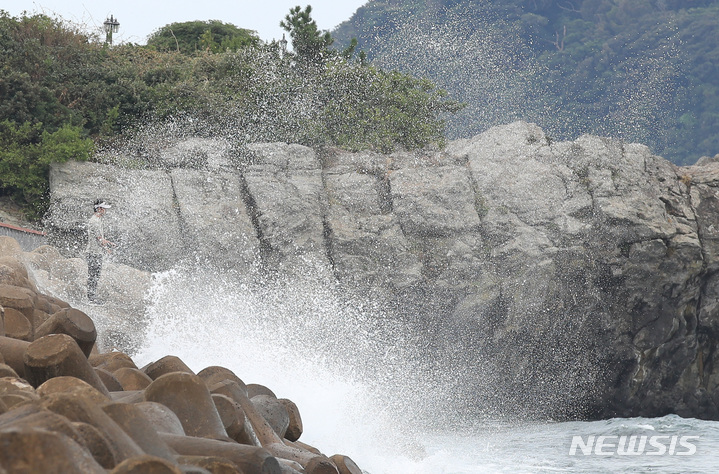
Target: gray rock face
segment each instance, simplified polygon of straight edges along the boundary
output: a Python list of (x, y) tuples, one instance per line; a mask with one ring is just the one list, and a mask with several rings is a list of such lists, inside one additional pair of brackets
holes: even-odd
[(324, 216), (327, 202), (322, 180), (322, 173), (320, 163), (312, 149), (298, 145), (289, 145), (281, 143), (247, 145), (248, 163), (243, 174), (249, 198), (250, 211), (255, 220), (265, 259), (268, 264), (290, 271), (299, 271), (305, 266), (328, 268), (329, 264), (325, 242)]
[(401, 227), (399, 218), (392, 211), (393, 202), (389, 190), (388, 170), (379, 165), (384, 157), (368, 154), (341, 154), (333, 158), (333, 164), (325, 169), (324, 177), (328, 198), (327, 223), (332, 232), (330, 237), (331, 255), (335, 271), (340, 280), (354, 286), (388, 286), (394, 289), (403, 289), (422, 280), (421, 265)]
[(622, 415), (678, 413), (695, 415), (708, 401), (695, 380), (693, 386), (686, 386), (678, 378), (696, 362), (696, 309), (700, 303), (701, 281), (706, 273), (696, 217), (688, 189), (675, 167), (650, 153), (646, 147), (586, 136), (570, 143), (553, 143), (537, 128), (522, 122), (490, 130), (474, 139), (451, 145), (449, 153), (465, 153), (488, 212), (481, 222), (506, 308), (502, 323), (492, 330), (498, 343), (489, 348), (511, 377), (530, 386), (545, 386), (546, 393), (530, 390), (527, 396), (572, 402), (593, 414)]
[(554, 142), (535, 125), (519, 122), (489, 130), (469, 140), (454, 141), (443, 152), (380, 154), (330, 151), (320, 158), (311, 149), (297, 145), (259, 144), (248, 146), (236, 171), (175, 169), (169, 172), (129, 172), (91, 164), (66, 164), (53, 167), (51, 231), (68, 235), (78, 231), (87, 206), (98, 190), (119, 209), (114, 229), (127, 242), (144, 242), (150, 234), (168, 243), (129, 253), (141, 267), (151, 261), (158, 269), (171, 263), (166, 247), (187, 248), (220, 266), (244, 266), (253, 259), (272, 269), (323, 268), (351, 291), (371, 291), (387, 300), (400, 316), (412, 321), (429, 342), (433, 358), (455, 358), (457, 364), (482, 367), (466, 380), (468, 404), (484, 410), (554, 417), (656, 416), (671, 413), (719, 420), (719, 272), (719, 163), (708, 161), (702, 166), (678, 168), (639, 145), (583, 135), (573, 142)]
[(170, 172), (175, 195), (177, 200), (183, 233), (184, 245), (192, 250), (193, 255), (200, 262), (210, 262), (221, 267), (248, 270), (259, 264), (259, 242), (242, 196), (240, 177), (235, 173), (180, 169), (175, 169)]
[(93, 203), (97, 198), (109, 202), (112, 206), (105, 219), (105, 231), (107, 238), (117, 244), (115, 258), (122, 263), (130, 263), (140, 268), (150, 269), (170, 266), (176, 259), (177, 251), (183, 244), (170, 176), (167, 172), (142, 170), (131, 171), (100, 164), (71, 162), (51, 168), (50, 181), (52, 205), (45, 221), (50, 239), (50, 243), (63, 249), (75, 256), (82, 255), (86, 241), (84, 226), (93, 213)]

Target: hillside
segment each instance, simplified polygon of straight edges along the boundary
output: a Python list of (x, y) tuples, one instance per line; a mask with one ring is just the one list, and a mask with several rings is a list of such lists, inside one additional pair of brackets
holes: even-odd
[(468, 108), (447, 119), (449, 138), (470, 137), (492, 126), (520, 119), (538, 123), (554, 139), (571, 139), (584, 133), (604, 135), (649, 145), (653, 151), (678, 164), (692, 164), (702, 155), (712, 156), (719, 152), (719, 76), (716, 45), (719, 38), (719, 0), (575, 0), (567, 1), (539, 0), (371, 0), (332, 33), (342, 46), (355, 36), (358, 40), (358, 48), (366, 52), (372, 64), (388, 69), (395, 69), (430, 79), (447, 90), (452, 98), (467, 102)]
[[(310, 9), (295, 8), (287, 17), (291, 52), (276, 42), (264, 43), (247, 31), (219, 21), (174, 23), (161, 29), (145, 46), (127, 44), (110, 47), (70, 23), (43, 15), (12, 17), (0, 9), (0, 196), (11, 197), (25, 212), (29, 220), (41, 219), (47, 207), (48, 171), (51, 163), (91, 160), (112, 161), (116, 150), (122, 147), (133, 149), (126, 165), (134, 167), (150, 166), (158, 157), (152, 143), (192, 136), (222, 138), (235, 147), (248, 142), (289, 142), (319, 148), (386, 151), (417, 148), (445, 143), (443, 115), (462, 108), (427, 80), (373, 67), (347, 53), (328, 48), (332, 40), (317, 28)], [(170, 31), (172, 39), (169, 47), (165, 33)]]

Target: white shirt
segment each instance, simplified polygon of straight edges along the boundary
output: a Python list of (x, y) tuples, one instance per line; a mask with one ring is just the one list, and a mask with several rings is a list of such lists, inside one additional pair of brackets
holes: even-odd
[(94, 255), (102, 255), (105, 253), (105, 249), (100, 243), (105, 239), (103, 225), (101, 217), (94, 214), (87, 223), (86, 227), (87, 233), (87, 242), (86, 253)]

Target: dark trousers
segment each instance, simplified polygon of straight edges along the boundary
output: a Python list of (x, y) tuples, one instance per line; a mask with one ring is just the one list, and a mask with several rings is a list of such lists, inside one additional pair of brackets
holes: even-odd
[(98, 255), (88, 254), (87, 257), (88, 274), (87, 291), (88, 300), (94, 300), (97, 287), (101, 272), (103, 258), (102, 255)]

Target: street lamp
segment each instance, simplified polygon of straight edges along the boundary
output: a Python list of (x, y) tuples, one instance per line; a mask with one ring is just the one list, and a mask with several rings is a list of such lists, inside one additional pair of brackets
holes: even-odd
[(285, 53), (286, 54), (288, 42), (285, 37), (285, 35), (283, 32), (283, 36), (281, 40), (279, 40), (279, 47), (280, 57), (284, 57)]
[(106, 34), (106, 42), (112, 45), (112, 37), (113, 33), (117, 33), (119, 29), (119, 22), (111, 14), (110, 18), (105, 20), (104, 24), (104, 30)]

